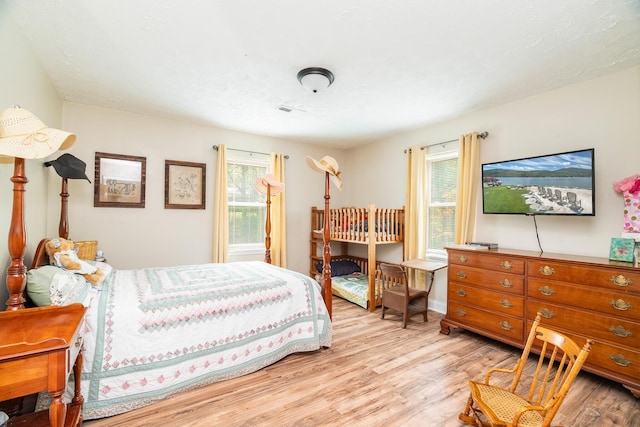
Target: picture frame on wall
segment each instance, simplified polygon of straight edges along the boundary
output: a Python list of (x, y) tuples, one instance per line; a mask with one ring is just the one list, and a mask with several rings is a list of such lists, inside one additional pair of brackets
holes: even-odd
[(206, 163), (200, 163), (170, 160), (165, 160), (165, 209), (205, 209)]
[(142, 157), (99, 152), (95, 152), (95, 161), (94, 200), (94, 207), (145, 208), (146, 171), (146, 158)]
[(610, 260), (630, 262), (634, 262), (635, 239), (627, 238), (611, 238), (610, 252), (609, 257)]

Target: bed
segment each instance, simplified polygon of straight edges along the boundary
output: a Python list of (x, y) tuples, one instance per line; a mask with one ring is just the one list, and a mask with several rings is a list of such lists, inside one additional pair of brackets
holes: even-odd
[[(329, 241), (337, 243), (341, 253), (331, 256), (331, 281), (333, 294), (348, 300), (373, 312), (381, 303), (382, 290), (388, 285), (381, 279), (378, 268), (381, 261), (376, 258), (377, 245), (394, 244), (404, 245), (404, 209), (377, 208), (372, 204), (365, 208), (352, 207), (329, 209)], [(322, 271), (323, 261), (320, 251), (324, 244), (324, 232), (325, 222), (324, 211), (312, 206), (311, 214), (310, 276), (315, 277)], [(367, 258), (347, 255), (349, 244), (367, 245)]]
[[(9, 310), (24, 309), (26, 291), (37, 305), (64, 305), (79, 302), (88, 307), (81, 333), (83, 337), (81, 391), (85, 402), (81, 417), (86, 420), (110, 416), (145, 406), (186, 390), (256, 371), (293, 353), (315, 351), (331, 345), (332, 325), (319, 284), (308, 276), (268, 264), (261, 261), (127, 270), (118, 270), (105, 263), (96, 264), (105, 272), (105, 280), (97, 287), (90, 286), (83, 277), (49, 265), (42, 240), (36, 251), (30, 271), (23, 264), (26, 236), (23, 214), (24, 159), (16, 159), (15, 164), (13, 217), (9, 235), (9, 244), (12, 263), (8, 270)], [(64, 198), (59, 231), (62, 237), (68, 237)], [(47, 397), (41, 394), (36, 409), (48, 407)], [(74, 392), (71, 379), (65, 397), (70, 400)]]

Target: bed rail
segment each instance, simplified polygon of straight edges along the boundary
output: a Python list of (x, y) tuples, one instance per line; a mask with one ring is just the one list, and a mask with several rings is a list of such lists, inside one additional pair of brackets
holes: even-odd
[[(404, 233), (404, 209), (377, 208), (373, 204), (365, 208), (359, 208), (351, 207), (329, 209), (330, 240), (357, 243), (368, 243), (372, 241), (376, 243), (397, 243), (403, 241)], [(314, 208), (312, 210), (312, 231), (321, 233), (324, 221), (324, 211)]]

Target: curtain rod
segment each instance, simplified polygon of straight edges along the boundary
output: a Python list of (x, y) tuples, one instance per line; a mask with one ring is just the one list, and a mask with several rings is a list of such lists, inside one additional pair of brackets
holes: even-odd
[[(254, 154), (270, 155), (270, 153), (266, 153), (254, 151), (238, 149), (231, 148), (227, 148), (228, 150), (244, 152)], [(213, 145), (212, 148), (217, 151), (218, 151), (218, 145)], [(286, 159), (289, 159), (289, 155), (284, 155), (285, 160)]]
[[(420, 149), (423, 150), (426, 148), (433, 146), (442, 145), (454, 142), (458, 142), (460, 140), (458, 139), (452, 139), (454, 140), (450, 140), (431, 144), (421, 146)], [(486, 139), (488, 137), (489, 133), (485, 131), (478, 134), (478, 138), (482, 139)], [(408, 152), (405, 148), (404, 153)]]

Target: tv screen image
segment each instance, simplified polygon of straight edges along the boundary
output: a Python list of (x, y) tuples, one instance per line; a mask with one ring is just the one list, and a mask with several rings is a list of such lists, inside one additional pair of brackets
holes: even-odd
[(559, 215), (595, 216), (594, 165), (594, 149), (581, 150), (484, 164), (482, 166), (482, 181), (483, 213), (490, 214)]

